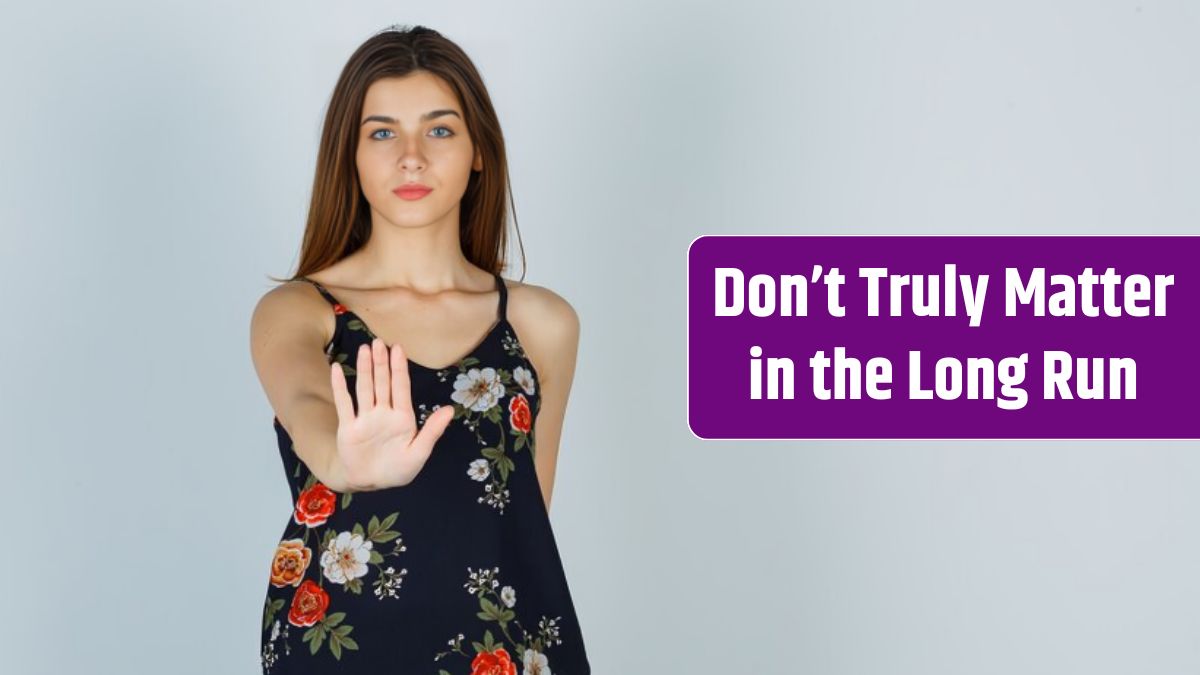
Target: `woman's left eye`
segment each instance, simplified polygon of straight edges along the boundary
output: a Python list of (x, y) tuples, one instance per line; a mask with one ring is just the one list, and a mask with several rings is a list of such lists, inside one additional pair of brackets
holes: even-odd
[(443, 130), (447, 132), (447, 135), (440, 136), (438, 137), (445, 138), (454, 135), (452, 131), (448, 128), (443, 126), (439, 126), (434, 129), (434, 131)]

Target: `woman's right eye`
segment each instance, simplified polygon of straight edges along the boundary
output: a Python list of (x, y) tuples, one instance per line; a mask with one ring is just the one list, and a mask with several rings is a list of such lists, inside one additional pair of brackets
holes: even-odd
[(390, 133), (390, 130), (386, 129), (378, 129), (370, 135), (370, 138), (378, 140), (384, 140), (377, 137), (375, 134), (377, 134), (380, 132), (385, 132), (385, 131)]

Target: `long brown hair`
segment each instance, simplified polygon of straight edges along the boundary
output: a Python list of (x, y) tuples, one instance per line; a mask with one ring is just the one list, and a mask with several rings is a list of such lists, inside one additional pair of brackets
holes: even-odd
[[(350, 56), (337, 81), (326, 113), (317, 159), (310, 206), (296, 273), (290, 278), (272, 280), (284, 283), (326, 268), (366, 244), (371, 230), (370, 209), (360, 185), (356, 167), (359, 122), (367, 89), (376, 79), (404, 76), (419, 70), (441, 77), (453, 90), (462, 104), (468, 133), (483, 159), (482, 171), (472, 172), (460, 204), (460, 240), (464, 256), (478, 267), (496, 274), (504, 271), (507, 240), (507, 211), (511, 198), (505, 146), (499, 121), (485, 86), (472, 61), (458, 45), (429, 27), (392, 25), (369, 38)], [(521, 251), (523, 270), (525, 263), (523, 245)]]

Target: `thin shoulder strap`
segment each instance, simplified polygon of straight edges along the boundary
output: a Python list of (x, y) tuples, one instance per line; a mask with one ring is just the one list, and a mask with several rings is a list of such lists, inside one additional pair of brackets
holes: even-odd
[(307, 277), (299, 277), (299, 279), (306, 281), (312, 284), (325, 299), (332, 305), (338, 305), (340, 304), (333, 295), (328, 292), (321, 284), (314, 280)]
[(506, 312), (507, 290), (503, 277), (498, 273), (494, 273), (499, 291), (499, 320), (506, 320)]

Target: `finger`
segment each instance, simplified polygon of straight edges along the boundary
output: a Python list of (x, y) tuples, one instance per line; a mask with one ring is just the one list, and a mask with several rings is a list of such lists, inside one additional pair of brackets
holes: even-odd
[(391, 347), (390, 357), (391, 361), (391, 397), (393, 409), (409, 416), (415, 416), (411, 400), (411, 385), (406, 354), (398, 343)]
[(356, 391), (359, 413), (371, 408), (374, 404), (371, 368), (372, 350), (369, 345), (360, 345), (357, 356), (356, 365)]
[(372, 364), (374, 375), (374, 390), (376, 406), (391, 407), (390, 384), (390, 366), (388, 356), (388, 348), (380, 338), (372, 342)]
[(344, 370), (340, 362), (333, 362), (331, 366), (331, 382), (335, 407), (338, 415), (339, 423), (347, 422), (354, 419), (353, 402), (348, 391)]

